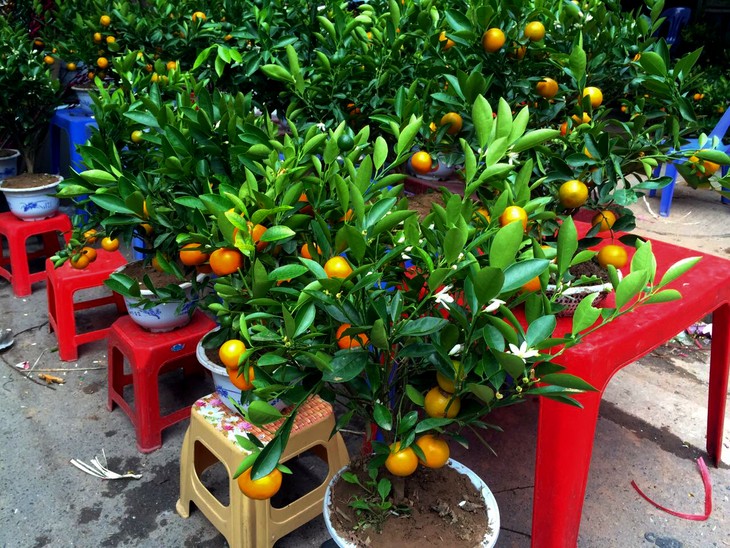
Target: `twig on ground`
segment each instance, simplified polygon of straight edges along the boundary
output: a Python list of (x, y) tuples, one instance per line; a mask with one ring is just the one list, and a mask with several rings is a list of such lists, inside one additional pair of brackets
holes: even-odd
[(654, 219), (658, 219), (659, 217), (652, 209), (650, 204), (646, 197), (647, 196), (642, 196), (643, 200), (646, 207), (649, 213)]
[(43, 386), (52, 390), (56, 390), (55, 386), (42, 382), (30, 376), (30, 374), (18, 369), (12, 365), (7, 362), (3, 357), (2, 361), (12, 370), (34, 383), (40, 385), (38, 386)]
[(60, 368), (55, 368), (35, 369), (35, 372), (39, 373), (56, 372), (83, 372), (91, 370), (103, 370), (107, 369), (107, 366), (98, 366), (98, 367)]

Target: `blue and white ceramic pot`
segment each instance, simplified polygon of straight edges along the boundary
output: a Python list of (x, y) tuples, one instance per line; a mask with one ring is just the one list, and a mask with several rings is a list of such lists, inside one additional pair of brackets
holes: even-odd
[(44, 181), (33, 187), (9, 186), (22, 177), (27, 177), (28, 173), (20, 176), (10, 177), (0, 181), (0, 189), (4, 194), (11, 212), (17, 217), (24, 221), (36, 221), (55, 216), (59, 208), (59, 198), (54, 195), (59, 184), (64, 179), (59, 175), (37, 174)]

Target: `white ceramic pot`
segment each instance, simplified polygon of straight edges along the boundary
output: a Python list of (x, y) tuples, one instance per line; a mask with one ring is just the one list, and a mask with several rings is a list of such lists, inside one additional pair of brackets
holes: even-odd
[(76, 94), (79, 104), (79, 108), (86, 113), (90, 115), (93, 114), (92, 106), (93, 104), (93, 100), (91, 97), (89, 88), (83, 87), (73, 86), (72, 89)]
[(5, 195), (10, 211), (17, 217), (24, 221), (36, 221), (55, 216), (59, 208), (59, 198), (52, 195), (57, 192), (57, 187), (64, 178), (57, 174), (57, 181), (33, 188), (5, 188), (0, 180), (0, 189)]
[[(193, 295), (191, 282), (180, 283), (180, 288), (185, 290), (186, 296), (185, 300), (160, 302), (154, 306), (147, 308), (140, 306), (136, 306), (140, 299), (123, 296), (130, 317), (137, 324), (153, 333), (168, 332), (186, 325), (190, 322), (198, 300), (199, 295)], [(155, 294), (146, 289), (141, 289), (142, 298), (152, 301), (156, 299)], [(198, 275), (199, 282), (204, 279), (206, 275)], [(115, 272), (123, 272), (125, 267), (123, 266)]]
[[(242, 392), (230, 380), (226, 369), (209, 360), (201, 339), (196, 348), (196, 356), (200, 364), (210, 371), (212, 375), (216, 391), (219, 395), (223, 403), (231, 410), (237, 413), (238, 411), (233, 402), (234, 401), (245, 410), (248, 406), (240, 404)], [(268, 402), (273, 406), (279, 410), (285, 409), (286, 405), (281, 399), (277, 399)], [(210, 332), (218, 331), (221, 328), (217, 327)]]
[(7, 156), (0, 156), (0, 180), (17, 175), (17, 169), (18, 159), (20, 156), (20, 152), (15, 149), (2, 149), (7, 153), (11, 153)]
[[(487, 511), (488, 518), (489, 532), (478, 546), (482, 548), (491, 548), (495, 546), (499, 535), (500, 525), (500, 518), (498, 506), (493, 494), (484, 481), (470, 469), (464, 465), (450, 458), (446, 465), (460, 473), (467, 476), (471, 482), (481, 494)], [(332, 524), (330, 517), (331, 495), (333, 486), (338, 480), (343, 472), (347, 470), (350, 466), (345, 466), (334, 476), (328, 485), (325, 493), (323, 514), (326, 526), (329, 533), (336, 544), (341, 548), (355, 548), (355, 545), (340, 537)]]

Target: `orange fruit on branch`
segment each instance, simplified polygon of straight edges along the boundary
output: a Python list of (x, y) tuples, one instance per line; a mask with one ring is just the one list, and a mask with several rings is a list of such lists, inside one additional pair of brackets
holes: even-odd
[(230, 381), (234, 386), (243, 391), (247, 391), (253, 389), (253, 382), (255, 379), (254, 368), (251, 366), (248, 370), (249, 379), (247, 381), (243, 373), (239, 372), (239, 368), (227, 368), (228, 377)]
[(500, 50), (503, 46), (506, 40), (505, 34), (501, 29), (495, 28), (490, 28), (482, 35), (482, 46), (485, 52), (494, 53)]
[(351, 349), (354, 347), (365, 347), (369, 342), (369, 337), (364, 333), (359, 333), (352, 336), (343, 334), (347, 329), (351, 328), (351, 324), (345, 323), (340, 326), (336, 331), (336, 335), (337, 343), (340, 349)]
[(568, 209), (577, 208), (581, 206), (587, 201), (589, 192), (586, 184), (581, 181), (575, 179), (564, 182), (559, 189), (559, 200), (562, 206)]
[(446, 441), (442, 438), (427, 433), (416, 440), (416, 444), (424, 454), (425, 460), (418, 459), (422, 465), (431, 468), (440, 468), (444, 466), (448, 460), (450, 455), (450, 450)]
[(271, 498), (280, 490), (282, 482), (282, 473), (276, 468), (269, 474), (257, 480), (251, 480), (251, 472), (252, 468), (249, 468), (238, 477), (237, 481), (239, 488), (243, 494), (252, 499), (259, 500), (266, 500)]
[(209, 260), (209, 255), (201, 251), (202, 244), (196, 243), (189, 243), (182, 247), (179, 254), (180, 261), (187, 266), (196, 266), (202, 264)]
[(245, 344), (240, 339), (230, 339), (222, 344), (219, 348), (218, 354), (221, 361), (227, 369), (235, 369), (237, 372), (241, 355), (245, 352), (246, 348)]
[(540, 21), (534, 21), (527, 24), (524, 31), (524, 35), (532, 41), (534, 42), (539, 41), (543, 39), (545, 35), (545, 27)]
[(609, 231), (613, 226), (617, 219), (616, 215), (612, 211), (608, 210), (600, 211), (594, 215), (591, 221), (592, 226), (600, 225), (599, 232)]
[(449, 126), (446, 132), (450, 135), (454, 135), (458, 134), (461, 130), (463, 125), (463, 119), (458, 113), (454, 112), (449, 112), (442, 117), (440, 121), (441, 126), (447, 125)]
[(424, 406), (427, 416), (434, 418), (453, 418), (458, 415), (461, 401), (459, 397), (444, 391), (438, 386), (431, 389), (426, 395), (424, 401)]
[(112, 252), (118, 250), (120, 243), (118, 238), (111, 238), (107, 236), (102, 239), (101, 245), (104, 250)]
[(395, 476), (404, 477), (409, 476), (414, 473), (418, 465), (418, 459), (415, 453), (411, 447), (400, 450), (400, 442), (396, 442), (390, 446), (391, 451), (386, 460), (385, 465), (388, 471)]
[(344, 279), (348, 277), (353, 271), (347, 260), (340, 256), (330, 258), (325, 264), (324, 267), (325, 272), (329, 278), (339, 278)]
[(426, 174), (430, 172), (432, 167), (433, 161), (429, 153), (423, 151), (419, 151), (414, 153), (411, 157), (410, 161), (414, 171), (419, 174)]
[(501, 226), (505, 226), (510, 223), (518, 221), (522, 223), (524, 231), (527, 227), (528, 215), (525, 209), (519, 206), (508, 206), (500, 216), (499, 221)]
[(548, 99), (552, 99), (557, 94), (558, 90), (558, 84), (555, 80), (551, 78), (545, 77), (540, 81), (536, 84), (536, 88), (537, 94), (544, 98)]
[(600, 249), (596, 257), (597, 260), (600, 265), (605, 268), (610, 264), (619, 269), (624, 267), (628, 261), (628, 255), (624, 247), (616, 244), (609, 244)]
[(589, 96), (592, 108), (598, 108), (602, 104), (603, 98), (602, 92), (599, 88), (590, 86), (583, 89), (582, 97)]
[(111, 23), (111, 17), (105, 14), (100, 17), (100, 24), (105, 27), (109, 26)]
[(219, 248), (212, 253), (209, 260), (211, 268), (216, 275), (223, 276), (234, 273), (243, 266), (243, 255), (237, 249), (227, 248)]

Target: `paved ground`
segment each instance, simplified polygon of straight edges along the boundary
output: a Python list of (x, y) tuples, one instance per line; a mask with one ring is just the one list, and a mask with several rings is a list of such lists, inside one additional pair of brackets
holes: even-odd
[[(163, 448), (151, 454), (137, 453), (132, 426), (122, 410), (106, 410), (106, 350), (103, 342), (84, 345), (78, 362), (61, 362), (54, 351), (56, 340), (47, 330), (45, 284), (36, 284), (31, 298), (15, 298), (6, 282), (0, 282), (0, 326), (13, 327), (16, 345), (0, 354), (0, 441), (0, 547), (66, 546), (223, 547), (226, 541), (197, 510), (186, 521), (175, 513), (179, 476), (179, 454), (185, 427), (182, 423), (165, 431)], [(581, 547), (683, 546), (698, 547), (730, 545), (730, 427), (726, 427), (725, 457), (720, 468), (710, 468), (714, 509), (708, 522), (685, 521), (661, 512), (642, 500), (630, 486), (632, 478), (660, 503), (687, 513), (703, 512), (702, 482), (693, 459), (703, 454), (706, 405), (708, 346), (690, 341), (689, 347), (675, 342), (620, 372), (611, 383), (601, 410), (579, 541)], [(506, 431), (489, 437), (500, 458), (476, 448), (460, 460), (480, 473), (497, 495), (503, 526), (498, 547), (529, 547), (537, 403), (530, 403), (503, 411), (494, 418)], [(720, 205), (717, 195), (679, 188), (671, 217), (656, 219), (643, 201), (635, 205), (641, 234), (730, 257), (730, 208)], [(110, 470), (142, 474), (141, 480), (104, 481), (82, 473), (69, 463), (72, 458), (88, 461), (105, 450)], [(317, 547), (328, 538), (320, 517), (276, 544), (282, 547)], [(212, 391), (205, 378), (189, 384), (174, 376), (165, 381), (166, 405)], [(67, 383), (48, 387), (23, 377), (13, 365), (26, 360), (35, 365), (35, 371), (64, 368), (70, 371), (51, 371)], [(80, 318), (87, 327), (102, 322), (97, 315)], [(352, 451), (357, 451), (358, 439), (348, 440)], [(658, 213), (658, 200), (646, 202)], [(309, 460), (299, 464), (308, 473)], [(214, 474), (207, 481), (221, 480)]]

